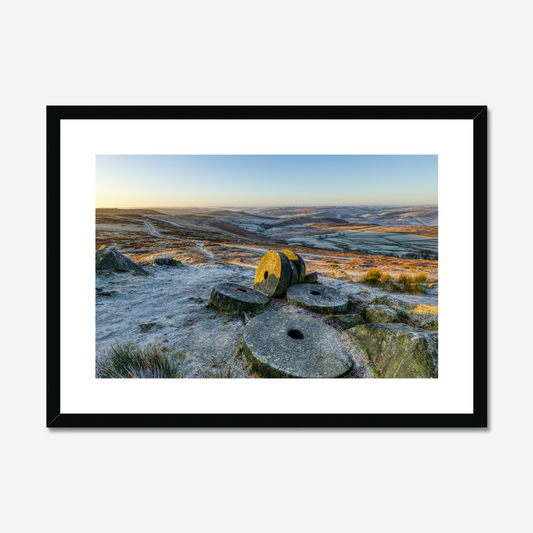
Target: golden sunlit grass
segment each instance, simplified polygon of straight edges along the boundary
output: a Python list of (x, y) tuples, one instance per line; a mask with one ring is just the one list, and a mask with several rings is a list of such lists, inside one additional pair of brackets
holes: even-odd
[(358, 281), (365, 283), (372, 286), (376, 286), (380, 284), (381, 279), (384, 274), (378, 268), (369, 269), (366, 274)]
[(413, 313), (411, 314), (425, 314), (438, 315), (438, 307), (436, 306), (432, 306), (423, 304), (419, 304), (409, 312)]
[(402, 274), (397, 278), (397, 282), (403, 286), (403, 290), (405, 293), (418, 294), (422, 294), (425, 290), (423, 285), (427, 280), (427, 276), (423, 273), (412, 276), (407, 275), (409, 274)]
[(403, 292), (411, 294), (420, 294), (425, 292), (425, 288), (424, 284), (427, 280), (426, 274), (422, 273), (412, 276), (405, 273), (400, 274), (395, 280), (391, 275), (382, 272), (379, 268), (374, 268), (367, 271), (365, 275), (357, 281), (391, 292)]

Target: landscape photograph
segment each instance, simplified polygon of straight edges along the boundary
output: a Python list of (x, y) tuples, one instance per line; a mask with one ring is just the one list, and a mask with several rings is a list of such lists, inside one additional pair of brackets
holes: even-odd
[(95, 378), (119, 378), (285, 378), (438, 379), (438, 155), (96, 155), (95, 227)]

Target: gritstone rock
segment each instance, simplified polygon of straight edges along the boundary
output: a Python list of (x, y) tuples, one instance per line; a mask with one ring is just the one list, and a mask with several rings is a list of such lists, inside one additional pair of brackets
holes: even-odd
[(383, 305), (391, 307), (395, 306), (402, 308), (410, 305), (403, 301), (398, 298), (388, 295), (382, 295), (376, 297), (372, 300), (371, 304)]
[(308, 284), (315, 283), (318, 281), (318, 272), (314, 271), (305, 275), (304, 279), (304, 283), (310, 283)]
[(149, 275), (149, 273), (136, 263), (127, 257), (111, 247), (101, 247), (96, 252), (96, 270), (131, 271), (139, 275)]
[(382, 377), (387, 378), (438, 378), (438, 333), (402, 324), (367, 324), (357, 326), (344, 332), (342, 338), (347, 341), (356, 342), (366, 350), (371, 360)]
[(329, 314), (341, 314), (346, 313), (348, 304), (348, 298), (337, 290), (329, 287), (312, 285), (313, 284), (300, 284), (289, 287), (286, 293), (286, 298), (288, 302), (312, 311)]
[(221, 283), (213, 287), (210, 298), (210, 303), (223, 310), (233, 312), (254, 311), (258, 311), (262, 309), (267, 305), (269, 300), (267, 296), (251, 288), (233, 283)]
[(279, 252), (286, 255), (291, 262), (293, 264), (297, 267), (298, 273), (298, 281), (290, 284), (303, 283), (306, 275), (306, 268), (304, 260), (300, 256), (294, 252), (290, 250), (282, 250)]
[(365, 310), (367, 322), (372, 323), (394, 323), (399, 322), (399, 320), (397, 312), (384, 305), (369, 305)]
[(174, 259), (172, 257), (168, 256), (164, 256), (160, 257), (157, 257), (147, 263), (150, 265), (168, 266), (175, 267), (180, 267), (184, 266), (182, 262)]
[(291, 264), (286, 255), (272, 250), (270, 250), (263, 255), (257, 267), (255, 277), (255, 283), (259, 283), (270, 277), (274, 277), (277, 281), (276, 287), (272, 296), (279, 296), (284, 294), (290, 284), (292, 272)]
[(334, 315), (329, 318), (342, 327), (346, 329), (352, 328), (356, 326), (356, 325), (360, 325), (365, 323), (364, 319), (358, 314), (347, 314), (343, 315)]
[(244, 354), (258, 374), (264, 377), (333, 378), (345, 376), (354, 364), (348, 352), (340, 343), (340, 334), (333, 328), (316, 319), (296, 313), (280, 312), (268, 312), (253, 318), (244, 328)]
[(412, 309), (409, 318), (414, 326), (428, 330), (434, 331), (438, 331), (438, 307), (434, 306), (425, 305), (421, 304)]

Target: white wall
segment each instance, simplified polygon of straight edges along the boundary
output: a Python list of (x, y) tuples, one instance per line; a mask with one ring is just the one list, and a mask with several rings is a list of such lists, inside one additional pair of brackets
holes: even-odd
[[(530, 19), (525, 2), (448, 1), (444, 5), (420, 1), (388, 2), (234, 2), (115, 2), (95, 0), (91, 2), (11, 2), (2, 8), (0, 110), (3, 223), (2, 262), (2, 424), (3, 428), (1, 525), (5, 531), (100, 531), (344, 531), (352, 528), (364, 531), (524, 531), (531, 464), (529, 323), (524, 303), (529, 297), (529, 240), (523, 233), (530, 208), (531, 142)], [(490, 109), (490, 302), (490, 429), (473, 431), (341, 430), (304, 431), (46, 430), (45, 424), (45, 105), (51, 104), (487, 104)], [(470, 327), (458, 318), (457, 328)]]

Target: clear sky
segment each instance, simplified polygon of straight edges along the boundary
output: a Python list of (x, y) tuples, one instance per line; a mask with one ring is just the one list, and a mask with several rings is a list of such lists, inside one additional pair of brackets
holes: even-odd
[(438, 155), (96, 155), (96, 207), (217, 207), (363, 205), (407, 205), (438, 204)]

